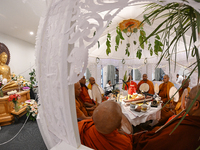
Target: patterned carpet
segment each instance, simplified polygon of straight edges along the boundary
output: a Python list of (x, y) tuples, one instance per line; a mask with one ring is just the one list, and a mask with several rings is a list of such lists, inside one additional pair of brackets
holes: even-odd
[[(17, 137), (8, 143), (4, 144), (5, 145), (0, 145), (0, 150), (47, 150), (47, 149), (43, 140), (40, 132), (36, 121), (28, 121), (25, 125), (21, 132), (19, 133)], [(26, 117), (25, 115), (19, 119), (19, 121), (11, 125), (1, 127), (0, 134), (0, 144), (5, 142), (9, 140), (13, 137), (14, 137), (17, 132), (19, 131), (26, 119)]]

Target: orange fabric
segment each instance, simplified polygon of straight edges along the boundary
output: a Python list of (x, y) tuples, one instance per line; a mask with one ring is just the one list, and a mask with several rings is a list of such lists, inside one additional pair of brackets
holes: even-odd
[[(133, 81), (132, 81), (131, 82), (136, 88), (137, 90), (137, 83)], [(126, 82), (128, 83), (127, 84), (126, 86), (125, 84), (125, 90), (127, 90), (127, 85), (128, 85), (128, 89), (130, 86), (130, 82)]]
[(132, 136), (130, 135), (123, 135), (121, 134), (116, 130), (109, 134), (102, 134), (97, 131), (93, 122), (92, 119), (87, 119), (89, 120), (83, 120), (79, 122), (78, 122), (80, 138), (81, 139), (81, 143), (84, 145), (97, 150), (132, 150)]
[[(179, 92), (179, 98), (180, 96), (178, 103), (177, 103), (175, 108), (176, 114), (179, 114), (182, 110), (181, 105), (182, 101), (181, 103), (182, 97), (182, 95), (184, 90), (181, 88)], [(187, 91), (188, 89), (188, 94), (190, 92), (190, 88), (188, 86)], [(183, 101), (183, 106), (185, 106), (184, 102)]]
[(78, 99), (76, 99), (76, 108), (77, 118), (79, 118), (84, 114), (87, 118), (88, 116), (88, 114), (86, 109), (83, 103), (83, 102)]
[(93, 100), (91, 99), (88, 93), (88, 92), (87, 88), (83, 86), (84, 87), (81, 87), (82, 90), (80, 94), (80, 98), (83, 102), (83, 103), (87, 102), (91, 104), (94, 104)]
[(164, 83), (160, 84), (159, 89), (159, 96), (160, 96), (162, 101), (164, 102), (162, 103), (166, 103), (170, 98), (169, 97), (169, 91), (172, 86), (173, 86), (175, 85), (171, 82), (166, 83), (168, 84)]
[(200, 139), (199, 141), (200, 133), (200, 117), (198, 116), (186, 116), (175, 131), (170, 135), (169, 135), (171, 132), (179, 122), (181, 118), (179, 118), (172, 123), (171, 124), (160, 131), (156, 133), (154, 131), (150, 131), (145, 133), (139, 134), (133, 136), (133, 149), (136, 150), (170, 150), (193, 150), (197, 149), (200, 145)]
[(147, 83), (149, 85), (149, 89), (148, 93), (150, 94), (154, 94), (154, 86), (153, 82), (152, 82), (149, 80), (146, 81), (142, 80), (138, 83), (137, 90), (138, 91), (139, 91), (140, 85), (144, 83)]
[[(178, 115), (175, 115), (171, 116), (165, 124), (167, 123), (177, 116)], [(183, 114), (178, 117), (179, 118), (183, 117), (185, 113), (181, 113)], [(187, 113), (186, 116), (189, 116)]]

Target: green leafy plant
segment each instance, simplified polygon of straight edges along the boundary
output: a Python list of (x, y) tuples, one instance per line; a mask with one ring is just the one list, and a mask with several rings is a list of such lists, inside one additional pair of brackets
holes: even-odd
[[(169, 62), (169, 69), (170, 67), (170, 62), (171, 58), (173, 55), (174, 52), (175, 54), (175, 64), (176, 66), (177, 48), (177, 43), (182, 39), (183, 43), (184, 41), (185, 52), (187, 59), (187, 61), (190, 54), (192, 57), (196, 57), (196, 62), (194, 63), (190, 66), (188, 67), (194, 66), (187, 79), (188, 80), (195, 70), (198, 70), (198, 82), (196, 83), (199, 83), (200, 75), (200, 60), (198, 48), (194, 45), (195, 46), (191, 46), (197, 41), (197, 35), (196, 33), (200, 34), (200, 15), (195, 9), (190, 6), (184, 4), (174, 3), (170, 3), (164, 6), (158, 4), (152, 3), (148, 5), (147, 6), (145, 10), (146, 11), (151, 12), (149, 13), (144, 15), (144, 20), (141, 22), (145, 22), (151, 25), (152, 25), (156, 19), (158, 19), (163, 18), (164, 20), (152, 31), (143, 42), (147, 41), (150, 37), (156, 36), (155, 42), (156, 46), (155, 48), (154, 46), (154, 51), (155, 53), (163, 51), (158, 62), (157, 67), (163, 59), (164, 58), (166, 58)], [(200, 88), (195, 98), (192, 103), (187, 110), (186, 113), (170, 134), (172, 134), (174, 131), (178, 126), (192, 107), (200, 93)], [(185, 35), (190, 29), (191, 31), (191, 37), (189, 43), (186, 42)], [(172, 98), (162, 107), (165, 107), (167, 103), (169, 103), (173, 97), (172, 95)], [(161, 38), (156, 35), (162, 34)], [(161, 50), (162, 45), (163, 46), (163, 50)], [(181, 87), (177, 90), (177, 92), (179, 91)], [(171, 40), (170, 37), (174, 37)], [(172, 49), (172, 51), (169, 50)]]
[(30, 84), (31, 82), (30, 88), (33, 88), (33, 84), (34, 86), (36, 82), (36, 78), (35, 69), (34, 69), (29, 73), (30, 77)]
[(115, 49), (116, 52), (119, 46), (120, 40), (124, 40), (124, 36), (123, 38), (122, 33), (119, 27), (117, 25), (116, 29), (116, 33), (117, 33), (115, 40), (116, 44)]
[(110, 52), (111, 54), (111, 36), (108, 32), (107, 37), (106, 45), (107, 45), (106, 53), (108, 56)]
[(125, 54), (129, 56), (130, 54), (129, 50), (130, 44), (131, 43), (127, 43), (126, 46)]
[[(127, 70), (124, 75), (123, 79), (126, 83), (127, 79)], [(123, 83), (123, 88), (121, 89), (125, 90), (125, 83)]]

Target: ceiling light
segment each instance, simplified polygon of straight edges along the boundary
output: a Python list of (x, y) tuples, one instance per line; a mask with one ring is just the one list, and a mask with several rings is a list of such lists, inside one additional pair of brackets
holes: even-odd
[(30, 31), (30, 35), (33, 35), (35, 33), (31, 32)]

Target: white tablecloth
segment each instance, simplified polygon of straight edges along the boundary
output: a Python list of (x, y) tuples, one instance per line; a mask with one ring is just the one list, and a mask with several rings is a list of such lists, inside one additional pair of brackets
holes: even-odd
[(150, 109), (146, 110), (148, 111), (144, 113), (142, 112), (131, 111), (130, 108), (130, 106), (126, 106), (123, 104), (121, 104), (122, 111), (124, 115), (125, 115), (132, 125), (136, 126), (142, 123), (145, 123), (146, 121), (153, 120), (153, 122), (151, 124), (152, 126), (156, 124), (160, 118), (161, 117), (161, 113), (160, 108), (161, 110), (161, 106), (160, 103), (158, 107), (150, 107)]

